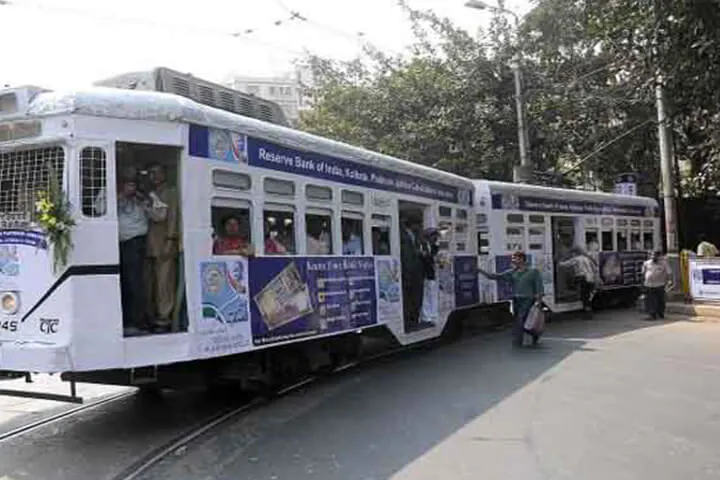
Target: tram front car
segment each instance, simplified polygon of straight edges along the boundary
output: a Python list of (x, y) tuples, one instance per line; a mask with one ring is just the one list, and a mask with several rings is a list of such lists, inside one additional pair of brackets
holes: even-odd
[[(113, 321), (113, 315), (120, 315), (117, 249), (102, 247), (113, 244), (117, 229), (112, 223), (93, 217), (92, 210), (98, 199), (81, 198), (81, 191), (103, 192), (108, 175), (106, 153), (110, 151), (100, 142), (82, 141), (74, 135), (74, 124), (83, 120), (71, 114), (71, 109), (48, 108), (53, 102), (52, 94), (34, 86), (0, 90), (0, 374), (7, 377), (31, 372), (50, 373), (83, 369), (85, 359), (92, 358), (93, 338), (103, 338), (114, 328), (121, 337), (121, 321)], [(81, 183), (94, 182), (93, 188), (82, 188)], [(110, 346), (95, 344), (95, 348), (104, 349)]]

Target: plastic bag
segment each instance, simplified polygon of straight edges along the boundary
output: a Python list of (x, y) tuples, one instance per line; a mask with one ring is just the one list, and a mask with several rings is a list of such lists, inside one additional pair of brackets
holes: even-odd
[(546, 314), (540, 303), (535, 303), (531, 308), (527, 316), (525, 321), (524, 328), (527, 332), (537, 334), (541, 333), (544, 329), (546, 317)]

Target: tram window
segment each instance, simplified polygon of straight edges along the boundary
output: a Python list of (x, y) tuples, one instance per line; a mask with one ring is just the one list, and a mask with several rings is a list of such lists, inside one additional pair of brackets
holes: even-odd
[(342, 255), (363, 255), (364, 250), (363, 239), (363, 222), (362, 217), (351, 214), (344, 213), (341, 221), (342, 239)]
[(478, 253), (480, 255), (489, 255), (490, 249), (490, 243), (489, 232), (485, 231), (477, 231)]
[(242, 173), (219, 170), (214, 170), (212, 173), (212, 181), (214, 186), (224, 188), (239, 190), (249, 190), (251, 187), (251, 180), (250, 176)]
[(487, 223), (487, 215), (482, 213), (476, 215), (476, 222), (479, 226), (480, 225)]
[(626, 231), (618, 231), (616, 232), (617, 244), (617, 251), (627, 251), (628, 249), (628, 235)]
[(313, 213), (307, 213), (305, 216), (306, 238), (306, 253), (309, 255), (329, 255), (333, 253), (332, 230), (332, 213), (328, 211), (325, 213), (321, 212)]
[(466, 244), (463, 242), (461, 242), (456, 244), (456, 251), (461, 252), (465, 252), (466, 250)]
[(265, 178), (264, 183), (264, 189), (265, 193), (277, 195), (288, 196), (295, 196), (295, 184), (290, 181), (282, 180), (271, 178)]
[(602, 218), (601, 225), (604, 227), (612, 227), (614, 224), (614, 222), (612, 218)]
[(295, 231), (294, 212), (287, 210), (282, 210), (266, 209), (263, 216), (264, 224), (264, 251), (266, 255), (284, 255), (295, 254)]
[(467, 220), (468, 216), (467, 210), (461, 209), (457, 209), (456, 212), (456, 218), (459, 219), (463, 220)]
[(628, 225), (628, 221), (625, 219), (617, 219), (616, 223), (618, 227), (625, 227)]
[(586, 251), (590, 253), (595, 253), (599, 251), (598, 232), (596, 231), (585, 231), (585, 239)]
[(213, 248), (212, 253), (215, 255), (238, 255), (247, 256), (252, 252), (251, 239), (251, 231), (250, 208), (224, 207), (219, 207), (213, 206), (211, 209), (211, 215), (213, 230)]
[(634, 227), (638, 227), (641, 225), (641, 221), (638, 219), (634, 219), (630, 220), (630, 225)]
[(364, 195), (363, 193), (347, 190), (343, 190), (341, 195), (343, 203), (352, 205), (356, 205), (360, 206), (364, 205)]
[(452, 216), (452, 207), (440, 206), (438, 212), (439, 210), (439, 216), (442, 217), (447, 218), (451, 218)]
[(332, 190), (330, 187), (326, 187), (313, 185), (306, 185), (306, 197), (308, 200), (323, 201), (327, 201), (332, 200)]
[(643, 226), (646, 228), (652, 228), (654, 227), (654, 223), (653, 220), (644, 220), (643, 222)]
[(87, 147), (82, 150), (80, 154), (80, 166), (81, 198), (82, 212), (85, 216), (92, 217), (101, 217), (107, 212), (107, 196), (106, 187), (107, 179), (106, 154), (103, 149), (95, 147)]
[(653, 232), (644, 232), (643, 235), (643, 244), (644, 250), (649, 251), (654, 250), (654, 236)]
[(524, 229), (521, 227), (508, 227), (506, 230), (506, 251), (524, 251)]
[(506, 218), (508, 223), (524, 223), (524, 215), (522, 214), (507, 214)]
[(545, 217), (541, 215), (529, 215), (529, 221), (530, 223), (539, 224), (544, 224), (545, 222)]
[(544, 249), (544, 245), (541, 243), (529, 243), (528, 249), (531, 250), (539, 251)]
[(392, 221), (390, 216), (385, 215), (373, 214), (371, 218), (372, 220), (372, 227), (371, 231), (372, 235), (372, 243), (373, 255), (391, 255), (390, 227)]
[(462, 223), (458, 223), (455, 227), (455, 231), (457, 235), (461, 236), (465, 236), (467, 233), (467, 224)]
[(589, 217), (585, 218), (585, 224), (588, 226), (596, 226), (597, 224), (597, 218), (593, 217)]
[(613, 249), (613, 232), (611, 231), (603, 231), (601, 241), (602, 239), (602, 251), (612, 251)]
[(633, 231), (630, 235), (630, 249), (633, 251), (640, 251), (642, 250), (641, 235), (639, 231)]

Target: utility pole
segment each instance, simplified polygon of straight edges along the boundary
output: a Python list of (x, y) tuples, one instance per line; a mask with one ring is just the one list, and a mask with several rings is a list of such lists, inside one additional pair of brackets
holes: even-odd
[(513, 16), (515, 25), (515, 53), (510, 65), (514, 75), (516, 109), (520, 165), (513, 166), (513, 180), (517, 183), (526, 183), (533, 179), (533, 171), (530, 161), (530, 152), (529, 139), (525, 117), (524, 96), (522, 90), (522, 81), (521, 62), (522, 58), (520, 50), (519, 33), (520, 22), (519, 17), (516, 13), (501, 6), (493, 6), (481, 0), (468, 0), (465, 4), (466, 7), (482, 10), (487, 10)]
[(671, 146), (671, 142), (668, 130), (666, 110), (662, 76), (658, 75), (656, 85), (656, 102), (658, 121), (658, 131), (661, 169), (662, 189), (662, 194), (665, 218), (666, 236), (666, 245), (667, 253), (674, 254), (678, 253), (678, 241), (675, 188), (673, 162), (673, 158)]

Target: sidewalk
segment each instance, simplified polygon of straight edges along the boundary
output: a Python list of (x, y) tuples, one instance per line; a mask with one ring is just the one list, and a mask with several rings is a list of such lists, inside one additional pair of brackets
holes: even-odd
[[(19, 424), (32, 422), (61, 411), (78, 406), (63, 402), (6, 396), (0, 395), (0, 431), (8, 430)], [(0, 381), (0, 389), (6, 389), (63, 394), (70, 395), (70, 383), (60, 381), (59, 376), (41, 375), (33, 375), (33, 383), (26, 383), (24, 379), (8, 380)], [(77, 384), (77, 394), (87, 403), (104, 396), (122, 392), (128, 389), (124, 387), (85, 384)]]

